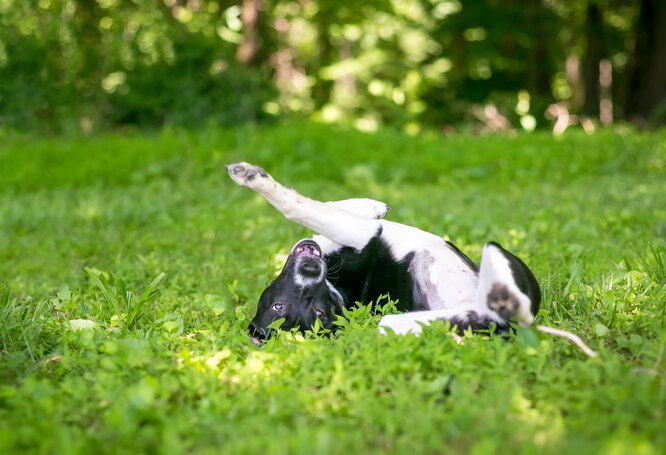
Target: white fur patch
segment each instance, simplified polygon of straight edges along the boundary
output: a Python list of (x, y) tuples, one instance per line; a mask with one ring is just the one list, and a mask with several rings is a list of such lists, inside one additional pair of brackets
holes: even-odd
[(466, 320), (465, 313), (461, 314), (459, 309), (445, 309), (394, 314), (384, 316), (380, 321), (378, 326), (380, 334), (385, 335), (387, 328), (399, 335), (411, 333), (417, 335), (421, 333), (423, 326), (429, 326), (432, 322), (450, 320), (455, 317), (462, 320)]
[(336, 201), (330, 201), (325, 203), (325, 204), (345, 210), (359, 216), (372, 219), (380, 219), (385, 217), (389, 208), (385, 203), (371, 199), (365, 198), (353, 198), (349, 199)]

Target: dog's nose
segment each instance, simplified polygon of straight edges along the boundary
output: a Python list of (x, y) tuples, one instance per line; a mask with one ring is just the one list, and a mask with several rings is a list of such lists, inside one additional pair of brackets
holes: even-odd
[(301, 263), (299, 267), (299, 272), (303, 275), (314, 277), (318, 277), (321, 273), (321, 265), (319, 262), (312, 259), (304, 259)]
[(248, 326), (248, 330), (251, 336), (255, 337), (256, 336), (262, 336), (263, 334), (261, 329), (256, 325), (254, 321), (252, 321)]

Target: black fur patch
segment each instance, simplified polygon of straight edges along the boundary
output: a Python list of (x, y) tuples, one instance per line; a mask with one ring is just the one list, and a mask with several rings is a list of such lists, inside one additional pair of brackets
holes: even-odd
[(376, 302), (381, 295), (389, 294), (390, 298), (395, 301), (397, 309), (403, 312), (425, 309), (424, 303), (417, 300), (419, 295), (415, 296), (415, 284), (408, 270), (415, 253), (410, 253), (406, 258), (398, 262), (394, 260), (387, 245), (379, 236), (380, 231), (360, 252), (350, 247), (345, 247), (325, 257), (328, 270), (327, 278), (343, 296), (346, 306), (350, 307), (357, 303), (366, 304), (370, 302)]

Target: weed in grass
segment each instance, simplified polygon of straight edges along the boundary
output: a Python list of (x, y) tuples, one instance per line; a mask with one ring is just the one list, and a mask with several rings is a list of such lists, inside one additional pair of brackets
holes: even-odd
[[(127, 290), (124, 281), (120, 278), (113, 277), (113, 274), (86, 267), (85, 271), (102, 293), (106, 302), (111, 305), (113, 312), (113, 316), (124, 325), (129, 330), (137, 327), (137, 324), (147, 311), (144, 307), (159, 296), (160, 290), (156, 288), (166, 275), (164, 272), (160, 273), (147, 287), (142, 296), (134, 303), (132, 302), (133, 298), (133, 293)], [(112, 296), (107, 287), (114, 286), (115, 284), (116, 294)]]

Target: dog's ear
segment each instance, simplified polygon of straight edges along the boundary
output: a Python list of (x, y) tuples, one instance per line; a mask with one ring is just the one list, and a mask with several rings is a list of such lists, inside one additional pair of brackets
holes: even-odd
[(331, 295), (332, 307), (332, 311), (334, 315), (341, 315), (343, 314), (344, 302), (336, 297), (336, 296)]

